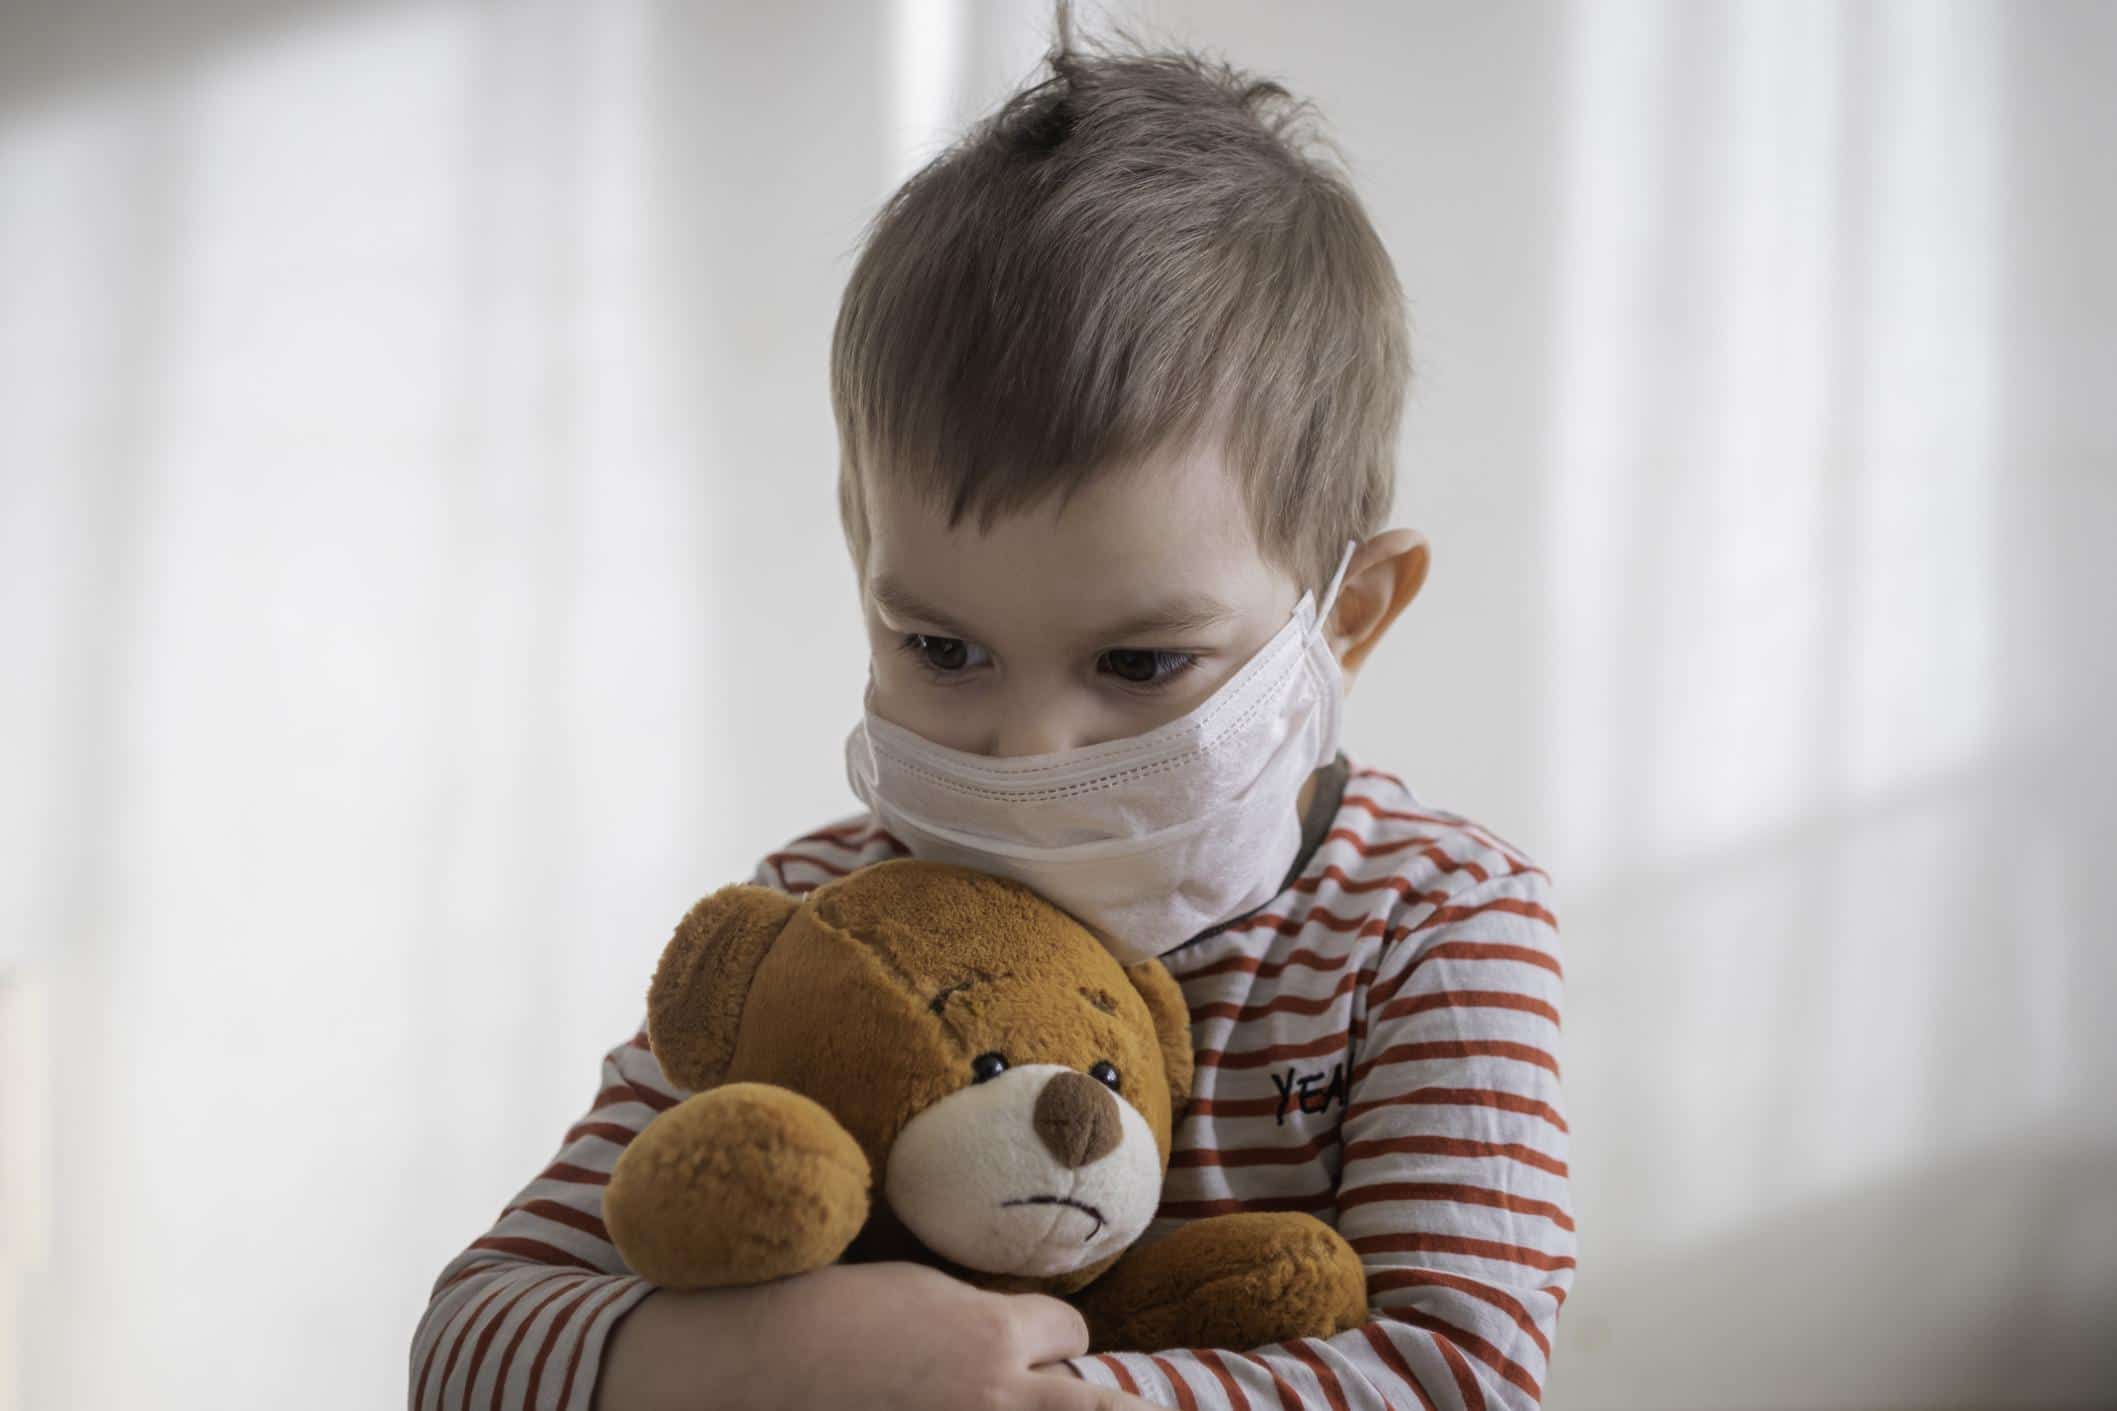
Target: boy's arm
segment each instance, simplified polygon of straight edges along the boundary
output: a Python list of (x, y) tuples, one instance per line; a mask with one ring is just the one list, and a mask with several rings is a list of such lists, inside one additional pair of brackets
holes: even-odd
[[(567, 1132), (557, 1156), (505, 1209), (493, 1227), (442, 1270), (414, 1336), (409, 1367), (409, 1411), (445, 1411), (481, 1407), (589, 1411), (602, 1355), (619, 1320), (652, 1290), (625, 1267), (602, 1222), (602, 1197), (611, 1169), (627, 1144), (653, 1117), (686, 1096), (665, 1079), (643, 1029), (604, 1057), (598, 1093), (588, 1112)], [(787, 883), (774, 859), (765, 860), (751, 881), (782, 889)]]
[(642, 1032), (604, 1057), (600, 1090), (590, 1110), (569, 1130), (556, 1157), (505, 1209), (494, 1226), (443, 1269), (413, 1339), (409, 1372), (410, 1411), (452, 1411), (473, 1406), (588, 1411), (603, 1349), (617, 1323), (651, 1288), (626, 1268), (602, 1224), (602, 1193), (612, 1167), (627, 1143), (657, 1114), (682, 1096), (667, 1084)]
[(1372, 1315), (1364, 1326), (1329, 1339), (1303, 1339), (1256, 1349), (1194, 1349), (1075, 1358), (1067, 1365), (1086, 1379), (1177, 1408), (1439, 1411), (1481, 1407), (1534, 1408), (1541, 1399), (1558, 1313), (1573, 1280), (1575, 1246), (1558, 1078), (1560, 973), (1554, 921), (1543, 874), (1520, 863), (1520, 869), (1402, 911), (1405, 927), (1386, 938), (1354, 1018), (1352, 1077), (1343, 1126), (1338, 1226), (1364, 1262)]

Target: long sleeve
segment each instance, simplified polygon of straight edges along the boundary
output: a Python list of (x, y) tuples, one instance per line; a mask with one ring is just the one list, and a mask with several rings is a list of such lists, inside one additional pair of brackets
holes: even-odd
[(1540, 1403), (1558, 1313), (1573, 1279), (1575, 1238), (1567, 1185), (1567, 1136), (1558, 1087), (1560, 968), (1555, 925), (1542, 872), (1519, 862), (1496, 876), (1457, 864), (1452, 878), (1467, 885), (1412, 895), (1356, 989), (1352, 1014), (1349, 1094), (1340, 1132), (1337, 1222), (1365, 1267), (1372, 1315), (1363, 1326), (1329, 1339), (1306, 1339), (1252, 1349), (1188, 1349), (1079, 1358), (1068, 1365), (1083, 1378), (1180, 1409), (1271, 1407), (1340, 1411), (1504, 1407), (1527, 1411)]
[(415, 1334), (411, 1352), (409, 1404), (413, 1411), (467, 1411), (471, 1407), (588, 1411), (604, 1346), (620, 1318), (650, 1290), (625, 1267), (602, 1222), (602, 1195), (613, 1165), (633, 1136), (682, 1095), (668, 1086), (642, 1032), (610, 1052), (602, 1063), (600, 1089), (588, 1112), (566, 1133), (556, 1157), (511, 1201), (492, 1228), (443, 1268)]

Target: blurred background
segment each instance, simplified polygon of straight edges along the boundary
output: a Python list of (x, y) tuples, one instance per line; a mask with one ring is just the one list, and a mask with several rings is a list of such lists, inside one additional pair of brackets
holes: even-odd
[[(401, 1405), (409, 1337), (433, 1277), (542, 1163), (594, 1091), (598, 1055), (633, 1029), (652, 959), (686, 905), (798, 833), (853, 810), (839, 751), (858, 711), (865, 645), (835, 511), (825, 349), (861, 224), (897, 181), (1032, 70), (1049, 30), (1043, 2), (798, 4), (10, 0), (0, 20), (0, 1409)], [(1547, 1399), (1554, 1408), (1932, 1408), (2106, 1404), (2117, 1398), (2117, 773), (2110, 724), (2117, 685), (2117, 6), (2093, 3), (1196, 4), (1089, 5), (1086, 11), (1279, 77), (1321, 105), (1400, 269), (1418, 358), (1396, 518), (1433, 536), (1435, 576), (1350, 700), (1349, 746), (1525, 847), (1555, 872), (1568, 947), (1567, 1078), (1583, 1256)]]

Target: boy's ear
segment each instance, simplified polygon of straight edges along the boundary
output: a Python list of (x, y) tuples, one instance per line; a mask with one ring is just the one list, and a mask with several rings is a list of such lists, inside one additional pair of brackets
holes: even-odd
[(1194, 1072), (1192, 1046), (1187, 1004), (1176, 981), (1159, 960), (1151, 959), (1126, 967), (1126, 973), (1153, 1017), (1172, 1096), (1172, 1123), (1181, 1120), (1190, 1098)]
[(748, 883), (724, 887), (697, 902), (682, 920), (662, 954), (648, 992), (648, 1035), (652, 1051), (669, 1080), (694, 1092), (715, 1086), (723, 1080), (733, 1052), (742, 1014), (757, 968), (799, 903), (785, 893)]
[(1356, 673), (1400, 613), (1414, 600), (1426, 581), (1432, 557), (1426, 537), (1409, 528), (1387, 530), (1361, 543), (1354, 551), (1325, 635), (1339, 662), (1348, 690)]

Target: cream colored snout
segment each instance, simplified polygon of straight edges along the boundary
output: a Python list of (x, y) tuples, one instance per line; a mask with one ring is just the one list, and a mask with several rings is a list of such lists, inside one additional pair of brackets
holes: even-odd
[(1096, 1080), (1063, 1065), (1030, 1064), (962, 1088), (914, 1117), (897, 1137), (885, 1173), (884, 1194), (898, 1217), (929, 1249), (963, 1266), (985, 1272), (1047, 1277), (1069, 1272), (1113, 1255), (1143, 1233), (1159, 1202), (1161, 1163), (1151, 1128), (1136, 1108)]

